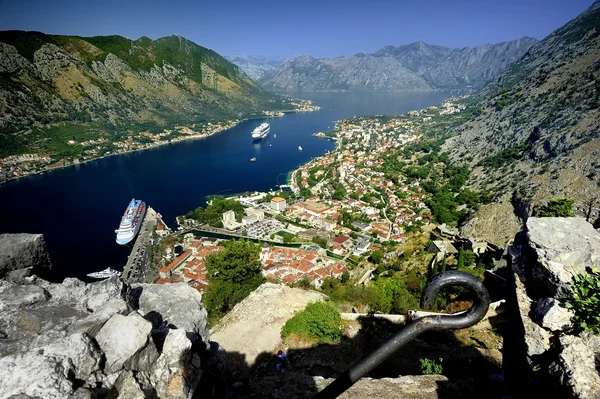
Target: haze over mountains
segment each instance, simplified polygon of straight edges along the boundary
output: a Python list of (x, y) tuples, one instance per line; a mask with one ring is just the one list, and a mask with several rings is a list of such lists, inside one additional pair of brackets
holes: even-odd
[[(387, 46), (372, 54), (360, 53), (350, 57), (327, 58), (317, 59), (308, 55), (303, 55), (290, 58), (275, 70), (266, 71), (259, 81), (266, 89), (280, 91), (374, 90), (400, 91), (408, 90), (458, 89), (467, 87), (478, 89), (494, 78), (508, 66), (522, 57), (537, 40), (528, 36), (517, 40), (502, 43), (456, 49), (419, 42), (396, 47)], [(241, 67), (248, 71), (250, 67), (247, 59)], [(258, 68), (258, 64), (251, 67)]]

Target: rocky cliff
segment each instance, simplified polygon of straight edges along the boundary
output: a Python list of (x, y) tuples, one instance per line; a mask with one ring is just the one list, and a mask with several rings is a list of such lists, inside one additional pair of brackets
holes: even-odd
[(290, 91), (348, 90), (386, 90), (390, 91), (415, 90), (448, 89), (464, 88), (468, 87), (479, 88), (494, 78), (509, 65), (522, 57), (536, 40), (532, 38), (525, 37), (518, 40), (498, 44), (456, 49), (419, 42), (397, 47), (387, 46), (372, 54), (361, 53), (351, 57), (341, 57), (330, 59), (316, 59), (307, 55), (290, 58), (277, 69), (264, 75), (260, 82), (268, 89)]
[(523, 58), (512, 65), (472, 102), (480, 111), (480, 115), (455, 129), (442, 148), (457, 162), (466, 162), (473, 170), (469, 183), (472, 188), (489, 191), (502, 201), (517, 204), (538, 204), (553, 197), (571, 196), (579, 204), (600, 199), (600, 30), (600, 2), (596, 2), (579, 16), (531, 47)]
[(226, 59), (238, 66), (253, 80), (258, 81), (268, 73), (279, 67), (285, 60), (279, 57), (274, 57), (251, 55), (233, 55), (229, 56), (225, 56)]
[(45, 144), (53, 135), (78, 139), (82, 131), (103, 133), (109, 138), (126, 135), (133, 125), (143, 129), (154, 129), (181, 123), (198, 123), (239, 118), (276, 107), (273, 97), (256, 84), (238, 67), (216, 53), (179, 36), (171, 36), (155, 40), (144, 37), (134, 41), (119, 36), (87, 37), (48, 35), (39, 32), (2, 31), (0, 37), (0, 156), (22, 152), (28, 149), (53, 150)]
[(600, 371), (597, 363), (600, 356), (600, 337), (579, 332), (572, 323), (573, 312), (565, 307), (565, 300), (572, 296), (571, 280), (576, 274), (590, 274), (594, 265), (600, 264), (600, 235), (590, 224), (579, 218), (530, 218), (524, 231), (517, 235), (514, 242), (507, 247), (506, 255), (509, 266), (510, 296), (508, 302), (510, 306), (508, 322), (512, 327), (505, 337), (505, 360), (504, 369), (514, 388), (524, 397), (528, 395), (577, 398), (598, 398), (600, 394)]

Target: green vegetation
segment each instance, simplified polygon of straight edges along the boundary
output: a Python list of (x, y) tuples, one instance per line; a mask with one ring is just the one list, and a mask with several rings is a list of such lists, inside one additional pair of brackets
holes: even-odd
[(324, 302), (309, 303), (303, 311), (296, 314), (284, 324), (281, 335), (285, 338), (293, 334), (306, 339), (316, 339), (332, 341), (338, 340), (341, 335), (341, 331), (340, 327), (341, 319), (339, 311), (332, 305)]
[(236, 220), (240, 221), (244, 214), (244, 207), (238, 201), (216, 197), (212, 199), (211, 204), (206, 207), (206, 209), (199, 207), (194, 210), (187, 213), (185, 217), (187, 218), (196, 220), (198, 223), (207, 224), (214, 227), (223, 227), (222, 220), (223, 213), (233, 209), (236, 216)]
[(429, 359), (425, 358), (420, 360), (420, 365), (422, 375), (440, 375), (443, 373), (443, 369), (442, 365), (443, 359), (439, 357), (438, 361)]
[(225, 249), (219, 252), (213, 253), (206, 257), (206, 266), (209, 285), (203, 297), (204, 304), (209, 314), (210, 319), (214, 320), (222, 315), (247, 296), (265, 280), (261, 273), (262, 268), (259, 260), (260, 246), (240, 239), (239, 241), (228, 241), (224, 242)]
[(566, 306), (574, 311), (575, 314), (572, 320), (576, 326), (582, 330), (596, 335), (600, 335), (600, 278), (597, 274), (592, 276), (581, 274), (577, 274), (571, 281), (571, 286), (573, 290), (572, 298), (566, 302)]
[(542, 207), (537, 211), (536, 216), (541, 217), (574, 217), (575, 215), (573, 211), (574, 200), (569, 198), (555, 198), (548, 201), (548, 204)]
[(492, 156), (486, 158), (480, 162), (481, 165), (494, 168), (498, 168), (506, 165), (513, 161), (521, 158), (523, 154), (528, 148), (525, 144), (522, 144), (506, 149)]

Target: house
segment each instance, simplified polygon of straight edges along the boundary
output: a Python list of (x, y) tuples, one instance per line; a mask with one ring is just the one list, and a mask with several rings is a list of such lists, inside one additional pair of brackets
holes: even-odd
[(351, 247), (352, 246), (352, 242), (348, 236), (340, 235), (335, 237), (335, 238), (331, 240), (332, 244), (338, 244), (347, 249)]
[(278, 211), (279, 212), (283, 211), (287, 208), (287, 204), (285, 198), (277, 196), (271, 199), (270, 206), (274, 211)]
[(369, 250), (370, 243), (370, 239), (367, 237), (361, 237), (356, 244), (354, 250), (353, 254), (356, 256), (359, 256), (365, 253)]
[(427, 252), (431, 253), (435, 255), (436, 261), (441, 261), (445, 256), (450, 255), (457, 254), (458, 250), (454, 247), (452, 243), (449, 241), (435, 240), (437, 241), (433, 241), (427, 249)]

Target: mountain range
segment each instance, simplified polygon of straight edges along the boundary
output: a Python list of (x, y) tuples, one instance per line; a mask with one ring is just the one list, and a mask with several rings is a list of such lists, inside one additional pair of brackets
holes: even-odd
[[(465, 162), (472, 170), (469, 183), (472, 188), (493, 193), (499, 202), (514, 206), (518, 217), (525, 218), (532, 212), (529, 204), (536, 204), (554, 197), (572, 197), (578, 204), (600, 207), (600, 1), (596, 1), (590, 8), (530, 48), (523, 58), (513, 64), (470, 101), (481, 110), (479, 115), (454, 130), (442, 148), (457, 162)], [(466, 226), (471, 229), (503, 230), (492, 222), (506, 220), (506, 208), (498, 207), (496, 212), (492, 205), (481, 208), (483, 213)], [(480, 230), (476, 235), (485, 236)]]
[(395, 91), (472, 88), (477, 90), (494, 78), (510, 64), (520, 59), (537, 40), (533, 38), (525, 37), (517, 40), (495, 44), (456, 49), (419, 42), (396, 47), (387, 46), (372, 54), (360, 53), (350, 57), (327, 58), (319, 59), (306, 55), (296, 56), (287, 60), (276, 69), (266, 73), (259, 81), (267, 89), (279, 91), (381, 90)]
[(97, 136), (126, 135), (131, 128), (150, 128), (160, 131), (165, 127), (177, 124), (194, 123), (241, 118), (258, 114), (265, 110), (276, 109), (281, 105), (276, 96), (267, 92), (252, 80), (238, 67), (215, 52), (176, 35), (154, 40), (144, 37), (132, 40), (119, 36), (84, 37), (48, 35), (39, 32), (1, 31), (0, 37), (0, 155), (8, 155), (32, 149), (53, 153), (47, 144), (48, 128), (56, 128), (71, 132), (83, 129), (87, 132), (95, 131)]
[(239, 54), (241, 55), (235, 55), (225, 56), (225, 58), (241, 68), (251, 79), (258, 81), (264, 77), (268, 73), (279, 67), (285, 60), (283, 57), (274, 57), (254, 55)]

